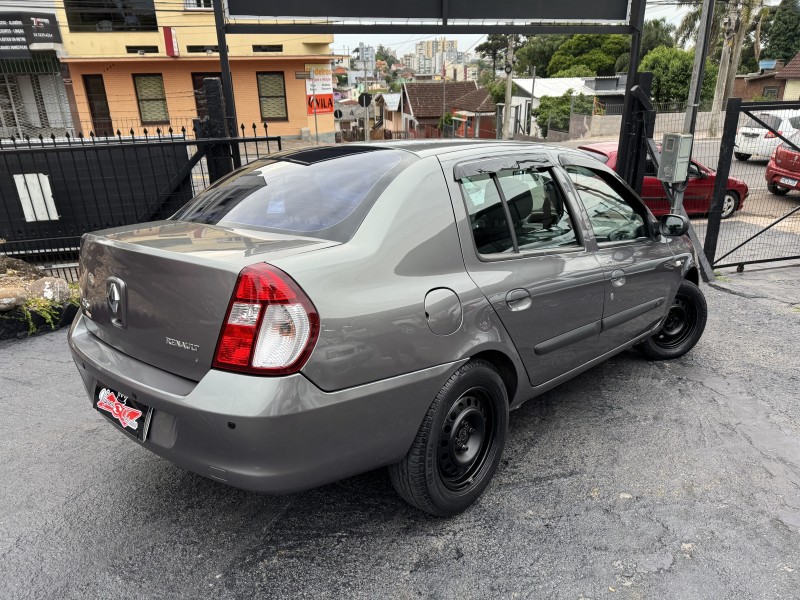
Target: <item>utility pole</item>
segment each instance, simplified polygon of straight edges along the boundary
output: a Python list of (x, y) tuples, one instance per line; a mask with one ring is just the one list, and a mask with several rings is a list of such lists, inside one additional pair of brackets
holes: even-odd
[(709, 133), (712, 137), (717, 135), (719, 126), (719, 116), (722, 111), (730, 68), (736, 68), (731, 64), (733, 55), (732, 47), (736, 31), (736, 24), (739, 18), (739, 0), (729, 0), (728, 5), (728, 12), (722, 24), (723, 28), (724, 40), (713, 101), (709, 125)]
[(512, 137), (510, 129), (513, 80), (514, 39), (514, 34), (508, 34), (507, 63), (505, 68), (506, 76), (505, 105), (504, 110), (503, 139), (508, 140)]
[(314, 76), (315, 74), (312, 68), (312, 77), (311, 81), (312, 93), (312, 98), (314, 115), (315, 129), (315, 135), (316, 145), (319, 145), (318, 125), (317, 114), (316, 82)]
[[(703, 5), (691, 81), (686, 114), (682, 133), (694, 135), (698, 111), (702, 92), (702, 84), (710, 39), (713, 20), (714, 0), (703, 0)], [(683, 204), (685, 186), (673, 188), (673, 202), (672, 211), (687, 217)], [(697, 255), (701, 273), (705, 281), (714, 280), (713, 269), (703, 252), (698, 251)], [(688, 234), (696, 249), (704, 247), (694, 228), (690, 225)]]

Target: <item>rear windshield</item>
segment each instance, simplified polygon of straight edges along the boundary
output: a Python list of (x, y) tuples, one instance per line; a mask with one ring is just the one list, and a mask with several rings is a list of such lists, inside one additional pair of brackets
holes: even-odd
[(409, 160), (410, 154), (398, 150), (372, 149), (364, 152), (309, 164), (283, 160), (270, 160), (256, 163), (242, 169), (199, 194), (194, 200), (171, 218), (178, 220), (232, 227), (238, 227), (321, 238), (345, 242), (352, 236), (377, 197)]
[[(773, 129), (776, 130), (780, 129), (782, 118), (776, 115), (764, 113), (756, 113), (756, 117)], [(762, 125), (751, 118), (747, 116), (744, 127), (757, 128), (764, 128)]]
[(607, 155), (597, 150), (591, 148), (581, 147), (580, 149), (588, 153), (591, 157), (596, 159), (600, 161), (605, 164), (610, 160), (610, 156)]

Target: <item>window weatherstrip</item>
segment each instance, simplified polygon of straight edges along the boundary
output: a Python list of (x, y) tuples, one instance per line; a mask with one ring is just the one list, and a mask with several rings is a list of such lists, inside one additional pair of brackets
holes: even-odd
[(519, 255), (520, 252), (515, 230), (506, 198), (501, 185), (499, 184), (497, 172), (490, 173), (490, 177), (498, 192), (507, 222), (507, 226), (510, 233), (513, 248), (515, 254)]

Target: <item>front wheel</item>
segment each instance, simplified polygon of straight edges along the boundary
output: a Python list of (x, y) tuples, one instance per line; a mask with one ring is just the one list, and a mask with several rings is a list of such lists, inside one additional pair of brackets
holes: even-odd
[(787, 188), (780, 187), (773, 183), (769, 183), (767, 187), (769, 192), (774, 195), (783, 196), (789, 193), (791, 189)]
[(721, 214), (721, 218), (724, 219), (728, 218), (733, 215), (737, 208), (739, 203), (739, 196), (737, 192), (730, 190), (725, 192)]
[(662, 360), (679, 358), (690, 351), (700, 339), (704, 331), (707, 319), (707, 305), (704, 295), (697, 285), (687, 280), (683, 280), (680, 285), (668, 314), (659, 332), (634, 347), (650, 360)]
[(735, 152), (734, 155), (737, 160), (742, 161), (747, 161), (752, 155), (750, 154)]
[(412, 505), (435, 516), (452, 516), (464, 511), (481, 495), (496, 471), (505, 443), (508, 425), (508, 400), (505, 386), (494, 366), (484, 360), (473, 360), (461, 367), (452, 375), (439, 392), (430, 407), (406, 456), (398, 463), (389, 467), (389, 473), (393, 486), (401, 497)]

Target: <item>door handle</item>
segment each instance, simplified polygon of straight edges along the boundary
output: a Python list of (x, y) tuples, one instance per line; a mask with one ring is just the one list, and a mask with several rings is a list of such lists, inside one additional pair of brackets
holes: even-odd
[(525, 289), (520, 288), (509, 291), (506, 297), (506, 302), (511, 311), (520, 311), (529, 308), (532, 304), (532, 299), (529, 292)]
[(623, 286), (626, 282), (626, 276), (625, 272), (621, 269), (616, 269), (611, 274), (611, 282), (613, 286), (618, 287)]

